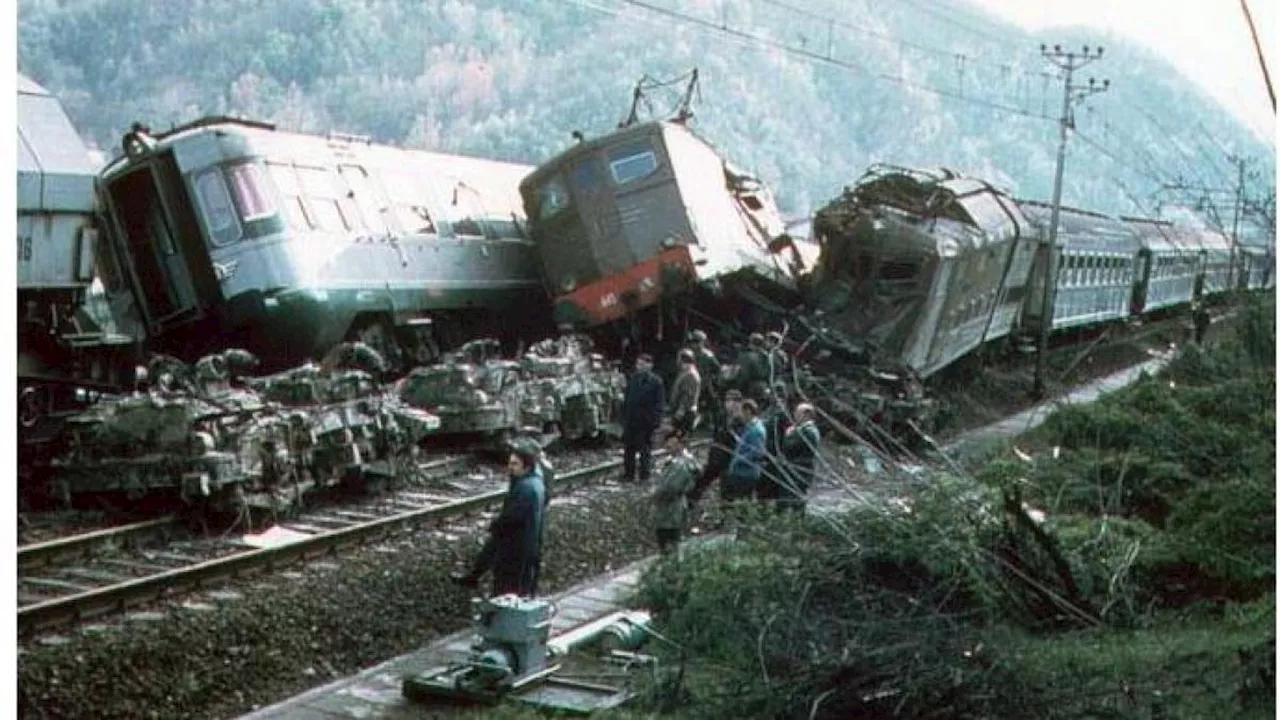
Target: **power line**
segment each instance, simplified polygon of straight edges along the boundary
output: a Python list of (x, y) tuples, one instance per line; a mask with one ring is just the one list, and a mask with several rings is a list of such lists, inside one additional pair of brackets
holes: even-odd
[[(898, 76), (875, 71), (856, 61), (844, 60), (778, 41), (765, 36), (744, 31), (724, 23), (720, 24), (640, 0), (618, 0), (624, 4), (638, 7), (653, 13), (777, 50), (810, 60), (861, 73), (872, 79), (890, 82), (909, 88), (1015, 115), (1044, 120), (1053, 119), (1048, 116), (1006, 104), (964, 95), (954, 91), (910, 81)], [(566, 2), (620, 17), (620, 13), (615, 10), (584, 3), (579, 0), (563, 0)]]

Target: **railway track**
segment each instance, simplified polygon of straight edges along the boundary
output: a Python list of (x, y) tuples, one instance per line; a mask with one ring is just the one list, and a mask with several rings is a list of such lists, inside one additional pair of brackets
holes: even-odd
[[(20, 576), (17, 620), (19, 636), (27, 637), (55, 627), (90, 620), (258, 572), (272, 570), (328, 555), (344, 547), (369, 543), (431, 523), (451, 519), (500, 504), (506, 494), (505, 483), (498, 481), (495, 488), (458, 498), (416, 491), (402, 491), (353, 507), (325, 508), (282, 523), (259, 538), (266, 546), (249, 546), (242, 540), (208, 540), (200, 542), (171, 543), (158, 550), (142, 549), (129, 556), (94, 557), (94, 562), (60, 568), (61, 577)], [(553, 488), (556, 495), (581, 487), (620, 468), (621, 460), (613, 460), (556, 475)], [(61, 557), (86, 558), (86, 554), (63, 553)], [(92, 547), (91, 540), (85, 539), (83, 548)], [(37, 587), (46, 597), (30, 592)], [(29, 588), (24, 598), (23, 584)]]

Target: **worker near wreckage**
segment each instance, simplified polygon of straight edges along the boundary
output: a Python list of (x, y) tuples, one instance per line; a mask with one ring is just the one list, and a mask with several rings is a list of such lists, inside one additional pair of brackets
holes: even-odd
[(680, 371), (672, 385), (671, 394), (668, 404), (670, 409), (672, 426), (680, 429), (685, 433), (693, 432), (699, 418), (698, 407), (702, 382), (692, 350), (684, 349), (679, 352)]
[(700, 469), (696, 460), (686, 447), (686, 430), (676, 427), (668, 432), (663, 444), (669, 456), (664, 460), (659, 473), (659, 477), (651, 497), (654, 527), (659, 551), (665, 556), (677, 548), (686, 524), (688, 507), (687, 495), (693, 488)]
[(758, 415), (759, 411), (755, 400), (747, 399), (742, 404), (741, 408), (744, 421), (744, 428), (737, 442), (725, 476), (721, 483), (721, 499), (726, 502), (735, 502), (754, 498), (761, 476), (761, 464), (764, 458), (766, 439), (766, 430)]
[(688, 348), (693, 354), (701, 381), (699, 402), (699, 410), (707, 419), (713, 432), (719, 430), (725, 420), (721, 401), (722, 367), (714, 352), (709, 348), (707, 334), (698, 328), (690, 333), (690, 344)]
[(652, 439), (663, 418), (665, 401), (665, 387), (662, 379), (652, 371), (652, 357), (646, 353), (637, 357), (635, 372), (628, 378), (622, 408), (624, 452), (623, 463), (623, 480), (628, 482), (636, 480), (636, 462), (639, 455), (639, 481), (649, 481), (651, 464)]
[(811, 404), (802, 402), (797, 405), (793, 413), (794, 423), (786, 429), (780, 444), (783, 455), (786, 482), (781, 485), (777, 503), (779, 508), (800, 512), (804, 511), (807, 493), (813, 479), (821, 435), (816, 423), (816, 412)]
[(488, 538), (468, 573), (453, 576), (454, 582), (465, 587), (476, 587), (481, 577), (491, 569), (493, 573), (492, 596), (514, 594), (529, 598), (536, 594), (541, 557), (541, 547), (546, 508), (546, 491), (538, 465), (538, 456), (527, 447), (520, 445), (509, 456), (507, 468), (510, 481), (501, 511), (491, 524)]

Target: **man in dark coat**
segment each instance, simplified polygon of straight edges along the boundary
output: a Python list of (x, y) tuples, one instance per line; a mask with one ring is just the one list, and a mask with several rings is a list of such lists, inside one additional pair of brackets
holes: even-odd
[(518, 447), (510, 455), (507, 468), (510, 479), (508, 491), (501, 511), (491, 524), (489, 536), (468, 574), (453, 577), (454, 582), (466, 587), (476, 587), (481, 577), (492, 568), (493, 574), (492, 596), (515, 594), (529, 598), (536, 593), (541, 557), (541, 545), (546, 505), (546, 495), (542, 477), (538, 469), (538, 457), (526, 447)]
[(765, 349), (765, 341), (763, 336), (758, 333), (754, 333), (749, 337), (749, 348), (738, 357), (738, 366), (735, 381), (739, 390), (748, 398), (754, 400), (758, 403), (767, 399), (769, 376), (769, 359)]
[(793, 413), (794, 423), (786, 431), (781, 443), (787, 480), (782, 486), (778, 503), (779, 508), (803, 512), (808, 489), (812, 483), (815, 469), (817, 451), (821, 438), (815, 419), (816, 414), (813, 406), (807, 403), (799, 403)]
[(643, 482), (650, 478), (652, 439), (663, 418), (665, 402), (665, 387), (663, 381), (652, 370), (652, 357), (646, 353), (637, 357), (636, 370), (627, 381), (622, 410), (624, 451), (624, 481), (633, 481), (636, 477), (636, 456), (639, 455), (639, 479)]

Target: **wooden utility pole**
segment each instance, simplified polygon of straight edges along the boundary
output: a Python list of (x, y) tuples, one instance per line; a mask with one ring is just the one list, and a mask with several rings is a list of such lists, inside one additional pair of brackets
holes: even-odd
[(1109, 88), (1109, 79), (1099, 84), (1091, 77), (1087, 85), (1073, 85), (1072, 81), (1075, 71), (1102, 56), (1104, 48), (1098, 47), (1092, 50), (1086, 44), (1080, 53), (1064, 51), (1060, 45), (1053, 46), (1052, 50), (1041, 44), (1041, 55), (1064, 71), (1064, 86), (1062, 112), (1060, 119), (1060, 144), (1058, 150), (1051, 212), (1042, 300), (1033, 393), (1038, 398), (1044, 397), (1045, 391), (1044, 378), (1048, 340), (1051, 330), (1058, 275), (1058, 255), (1056, 244), (1068, 132), (1074, 125), (1072, 110), (1073, 103)]

